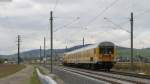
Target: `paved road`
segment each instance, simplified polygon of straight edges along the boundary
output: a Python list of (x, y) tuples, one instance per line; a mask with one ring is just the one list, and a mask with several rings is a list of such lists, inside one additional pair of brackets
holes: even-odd
[(5, 77), (1, 79), (0, 80), (0, 84), (30, 84), (30, 78), (33, 72), (33, 67), (31, 66), (27, 66), (26, 68), (14, 74), (7, 77)]
[(65, 83), (66, 84), (106, 84), (108, 83), (95, 79), (85, 76), (78, 74), (63, 70), (62, 68), (58, 67), (54, 67), (53, 73), (54, 73), (60, 77)]

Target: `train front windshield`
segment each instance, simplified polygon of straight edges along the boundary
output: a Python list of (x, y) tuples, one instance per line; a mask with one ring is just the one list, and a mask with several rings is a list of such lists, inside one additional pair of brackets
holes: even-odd
[(100, 54), (113, 54), (114, 52), (114, 47), (112, 46), (102, 46), (104, 47), (100, 47)]

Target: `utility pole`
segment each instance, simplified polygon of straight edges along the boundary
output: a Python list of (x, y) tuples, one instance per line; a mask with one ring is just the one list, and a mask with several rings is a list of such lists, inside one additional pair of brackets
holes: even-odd
[(41, 45), (40, 48), (40, 63), (42, 59), (41, 53), (42, 49), (41, 51)]
[(46, 56), (45, 52), (46, 44), (46, 40), (44, 36), (44, 63), (46, 63)]
[(20, 64), (20, 35), (18, 35), (18, 64)]
[(83, 39), (83, 48), (85, 44), (84, 43), (84, 36)]
[(131, 24), (131, 68), (133, 65), (133, 12), (131, 12), (131, 18), (130, 20)]
[(50, 15), (50, 43), (51, 47), (50, 52), (51, 50), (50, 54), (51, 52), (51, 67), (50, 70), (52, 74), (52, 67), (53, 69), (52, 61), (53, 55), (52, 57), (53, 53), (53, 12), (51, 10)]

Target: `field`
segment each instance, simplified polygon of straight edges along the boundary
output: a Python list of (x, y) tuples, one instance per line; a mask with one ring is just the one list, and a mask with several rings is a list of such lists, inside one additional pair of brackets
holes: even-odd
[(140, 73), (144, 73), (146, 75), (150, 75), (150, 64), (146, 63), (137, 62), (133, 64), (132, 68), (131, 65), (129, 62), (124, 62), (120, 63), (115, 64), (115, 66), (113, 68), (114, 70), (126, 72), (129, 72), (138, 73), (136, 74)]
[(12, 74), (17, 72), (22, 69), (26, 67), (23, 65), (9, 64), (0, 64), (0, 78), (5, 77)]

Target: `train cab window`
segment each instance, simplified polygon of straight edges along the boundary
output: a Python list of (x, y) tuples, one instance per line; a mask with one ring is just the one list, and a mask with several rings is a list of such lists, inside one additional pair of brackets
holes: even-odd
[(114, 48), (113, 47), (103, 46), (105, 47), (100, 47), (100, 53), (103, 54), (113, 54), (114, 52)]

